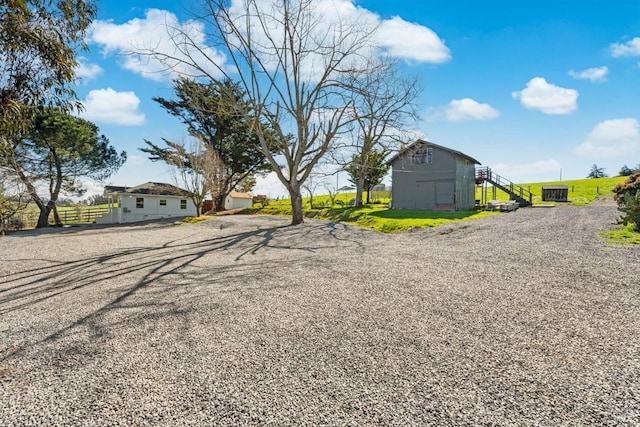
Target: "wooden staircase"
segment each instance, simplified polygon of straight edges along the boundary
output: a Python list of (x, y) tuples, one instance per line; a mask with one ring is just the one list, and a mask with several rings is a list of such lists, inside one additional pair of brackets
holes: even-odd
[(532, 206), (533, 195), (529, 190), (510, 181), (493, 172), (490, 168), (486, 167), (482, 168), (476, 168), (476, 178), (475, 176), (476, 185), (484, 185), (488, 183), (510, 195), (510, 200), (517, 200), (521, 207)]

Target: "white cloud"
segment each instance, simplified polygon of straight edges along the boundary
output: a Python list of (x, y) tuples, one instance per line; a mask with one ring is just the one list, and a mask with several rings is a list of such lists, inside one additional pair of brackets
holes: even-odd
[[(219, 68), (227, 70), (230, 66), (224, 53), (207, 45), (205, 23), (201, 20), (188, 20), (180, 22), (175, 14), (165, 10), (150, 9), (145, 12), (145, 17), (132, 19), (122, 24), (117, 24), (110, 20), (96, 20), (90, 27), (87, 42), (101, 46), (103, 55), (121, 55), (122, 67), (150, 79), (160, 81), (182, 75), (199, 76), (204, 73), (184, 64), (192, 62), (199, 64), (211, 75), (217, 77), (221, 75)], [(395, 17), (385, 20), (373, 12), (354, 4), (354, 0), (317, 0), (313, 10), (316, 33), (312, 39), (322, 40), (335, 35), (335, 29), (340, 27), (352, 32), (342, 41), (347, 43), (360, 32), (378, 28), (375, 38), (379, 49), (387, 55), (397, 58), (427, 63), (441, 64), (451, 59), (451, 52), (442, 39), (430, 28)], [(325, 64), (327, 57), (321, 48), (307, 56), (303, 69), (310, 77)], [(229, 7), (230, 15), (236, 18), (236, 24), (241, 28), (246, 25), (243, 9), (243, 0), (232, 0)], [(279, 24), (275, 18), (264, 24), (276, 44), (284, 33), (279, 28)], [(261, 29), (254, 24), (252, 37), (255, 44), (267, 46), (271, 44)], [(277, 16), (281, 11), (272, 9), (268, 2), (256, 2), (257, 6), (264, 16)], [(364, 58), (374, 52), (373, 46), (363, 46), (361, 52)], [(162, 61), (148, 53), (152, 51), (174, 58)], [(260, 57), (267, 65), (274, 61), (272, 56), (265, 54)], [(180, 43), (188, 39), (189, 43)]]
[(521, 104), (526, 108), (539, 110), (546, 114), (569, 114), (577, 109), (577, 99), (579, 95), (577, 90), (564, 88), (549, 83), (543, 78), (539, 77), (535, 77), (528, 82), (524, 90), (512, 92), (512, 98), (520, 100)]
[(636, 37), (631, 40), (625, 43), (612, 43), (610, 46), (611, 55), (614, 57), (625, 57), (640, 56), (640, 37)]
[(512, 181), (519, 182), (536, 180), (536, 177), (554, 175), (558, 174), (562, 167), (560, 163), (554, 159), (549, 159), (547, 160), (541, 160), (525, 164), (497, 164), (491, 167), (496, 173)]
[(79, 114), (82, 117), (93, 122), (130, 126), (142, 125), (145, 121), (145, 115), (139, 109), (140, 100), (133, 91), (123, 92), (118, 92), (110, 88), (90, 91), (83, 103), (85, 110)]
[[(145, 12), (145, 19), (135, 18), (123, 24), (116, 24), (109, 20), (98, 20), (93, 22), (89, 30), (88, 42), (102, 46), (102, 53), (106, 56), (114, 54), (121, 55), (124, 68), (152, 80), (159, 81), (166, 80), (181, 75), (199, 76), (203, 74), (183, 63), (191, 61), (189, 57), (202, 66), (213, 76), (221, 76), (216, 66), (225, 67), (226, 56), (215, 49), (205, 45), (206, 36), (203, 23), (190, 20), (181, 23), (172, 12), (155, 9), (150, 9)], [(151, 51), (175, 58), (162, 61), (156, 57), (148, 55)], [(183, 43), (187, 37), (191, 40), (187, 44)], [(195, 47), (188, 47), (192, 42)]]
[(600, 158), (620, 158), (635, 153), (640, 152), (640, 125), (636, 119), (632, 118), (607, 120), (596, 125), (587, 137), (585, 141), (573, 150), (574, 154), (585, 157)]
[(444, 42), (434, 31), (427, 27), (417, 24), (405, 21), (399, 17), (394, 17), (388, 20), (383, 20), (380, 24), (377, 35), (379, 42), (388, 55), (398, 58), (436, 64), (447, 62), (451, 59), (451, 54), (449, 49)]
[(103, 69), (99, 65), (90, 63), (84, 63), (85, 58), (79, 58), (78, 64), (75, 71), (76, 78), (80, 79), (80, 81), (84, 83), (95, 78), (103, 73)]
[(577, 79), (589, 80), (592, 82), (602, 82), (606, 81), (606, 77), (608, 73), (608, 67), (604, 66), (603, 67), (591, 68), (582, 71), (578, 71), (570, 70), (568, 74), (573, 77)]
[(289, 197), (289, 194), (285, 187), (284, 187), (274, 171), (264, 176), (258, 176), (256, 179), (256, 184), (251, 192), (254, 195), (266, 195), (270, 198), (274, 198), (281, 197), (279, 198)]
[(455, 122), (473, 120), (492, 120), (500, 115), (499, 111), (495, 109), (488, 104), (484, 103), (480, 103), (470, 98), (466, 98), (462, 99), (452, 100), (444, 109), (445, 116), (448, 121)]

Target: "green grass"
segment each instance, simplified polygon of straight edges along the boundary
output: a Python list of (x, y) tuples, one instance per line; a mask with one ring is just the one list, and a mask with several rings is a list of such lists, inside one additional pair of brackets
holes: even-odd
[[(305, 212), (305, 216), (355, 224), (364, 227), (387, 233), (394, 233), (416, 228), (424, 228), (433, 227), (453, 222), (469, 220), (499, 214), (499, 212), (469, 211), (444, 212), (436, 211), (410, 210), (391, 210), (387, 208), (389, 200), (389, 193), (377, 194), (376, 200), (381, 203), (368, 205), (361, 208), (332, 206), (329, 196), (325, 195), (313, 196), (313, 209), (308, 198), (303, 199), (303, 208)], [(541, 200), (542, 187), (550, 185), (567, 185), (569, 192), (569, 204), (580, 206), (586, 205), (599, 196), (613, 196), (612, 190), (615, 185), (625, 181), (626, 177), (614, 177), (610, 178), (586, 179), (538, 183), (527, 183), (521, 185), (536, 195), (532, 201), (536, 204), (545, 204)], [(248, 212), (271, 215), (291, 215), (291, 208), (289, 199), (270, 200), (269, 205), (262, 208), (256, 207)], [(625, 242), (635, 242), (640, 239), (640, 234), (629, 229), (618, 231), (619, 235), (618, 239)], [(355, 197), (355, 193), (338, 194), (336, 199), (345, 203)], [(496, 199), (507, 201), (509, 196), (500, 190), (496, 190)], [(477, 187), (476, 198), (480, 199), (480, 189)], [(488, 198), (492, 198), (491, 188), (488, 189)]]
[[(543, 202), (541, 198), (543, 186), (565, 185), (568, 186), (568, 204), (579, 206), (586, 205), (599, 196), (613, 196), (612, 190), (616, 185), (625, 181), (627, 177), (618, 176), (614, 177), (560, 181), (556, 181), (539, 183), (525, 183), (520, 185), (534, 194), (533, 203), (537, 204), (558, 203), (556, 202)], [(496, 200), (508, 201), (509, 195), (498, 189), (496, 191)], [(493, 197), (491, 186), (489, 186), (487, 196), (490, 201)], [(481, 190), (477, 186), (476, 191), (476, 199), (481, 199)]]
[(607, 243), (614, 244), (640, 244), (640, 233), (634, 230), (633, 224), (629, 224), (618, 229), (605, 232), (602, 232), (601, 235), (605, 237)]
[[(446, 212), (415, 210), (389, 210), (386, 204), (373, 204), (364, 206), (360, 208), (354, 207), (328, 207), (320, 209), (309, 209), (309, 201), (305, 198), (305, 216), (340, 222), (345, 222), (386, 233), (394, 233), (416, 228), (429, 228), (449, 223), (479, 218), (499, 214), (499, 212), (465, 211)], [(291, 209), (289, 200), (274, 201), (264, 208), (253, 209), (256, 213), (272, 215), (291, 215)], [(316, 201), (320, 197), (314, 197), (314, 206)]]
[(210, 216), (206, 216), (205, 215), (197, 217), (190, 216), (186, 217), (183, 221), (183, 223), (190, 224), (195, 224), (212, 219), (214, 217)]

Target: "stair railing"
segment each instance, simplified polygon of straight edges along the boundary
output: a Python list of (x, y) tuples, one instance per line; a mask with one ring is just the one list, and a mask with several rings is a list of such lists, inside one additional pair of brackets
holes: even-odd
[(532, 204), (533, 195), (529, 190), (506, 179), (495, 173), (488, 167), (476, 168), (476, 182), (481, 183), (487, 181), (503, 189), (503, 190), (511, 195), (520, 197), (523, 200), (528, 201), (529, 204)]

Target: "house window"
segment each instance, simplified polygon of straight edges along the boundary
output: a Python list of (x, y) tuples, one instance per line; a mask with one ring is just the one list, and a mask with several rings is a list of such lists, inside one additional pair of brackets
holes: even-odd
[(159, 204), (161, 206), (166, 206), (167, 204), (167, 203), (166, 199), (160, 199)]
[(187, 209), (187, 200), (185, 199), (181, 199), (180, 202), (180, 209)]
[(140, 197), (138, 198), (136, 198), (136, 208), (144, 208), (144, 198)]
[(432, 148), (420, 149), (415, 151), (412, 155), (412, 164), (432, 164), (432, 158), (433, 152)]

